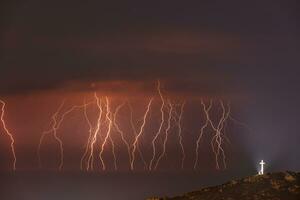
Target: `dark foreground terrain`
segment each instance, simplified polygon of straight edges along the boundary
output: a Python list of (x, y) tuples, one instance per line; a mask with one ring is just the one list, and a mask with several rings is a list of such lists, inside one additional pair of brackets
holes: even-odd
[(253, 200), (300, 200), (300, 173), (290, 172), (280, 172), (276, 173), (271, 173), (263, 175), (257, 175), (238, 180), (233, 180), (224, 184), (217, 186), (212, 187), (202, 188), (200, 190), (184, 194), (184, 195), (171, 198), (166, 197), (160, 198), (150, 198), (147, 200), (248, 200), (246, 199)]
[[(52, 171), (18, 171), (13, 173), (0, 171), (0, 200), (100, 200), (118, 200), (122, 199), (135, 200), (144, 200), (151, 196), (175, 196), (190, 190), (190, 188), (197, 188), (209, 185), (217, 185), (231, 179), (236, 176), (234, 172), (218, 173), (172, 172), (157, 172), (153, 173), (147, 172), (108, 172), (102, 173), (97, 171), (89, 173), (73, 171), (66, 171), (62, 172)], [(241, 177), (246, 175), (238, 174), (236, 177)]]

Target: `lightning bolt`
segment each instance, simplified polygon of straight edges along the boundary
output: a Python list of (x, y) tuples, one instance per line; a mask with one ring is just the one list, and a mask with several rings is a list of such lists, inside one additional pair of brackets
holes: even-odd
[(210, 123), (212, 128), (215, 132), (215, 134), (212, 139), (211, 141), (211, 145), (214, 153), (215, 155), (216, 169), (220, 169), (219, 160), (220, 152), (222, 156), (224, 168), (226, 168), (226, 158), (224, 150), (222, 146), (222, 139), (223, 141), (222, 134), (222, 130), (224, 126), (224, 123), (228, 117), (230, 112), (230, 109), (226, 115), (226, 110), (224, 104), (222, 100), (219, 101), (222, 109), (222, 115), (217, 126), (217, 127), (213, 124), (212, 120), (209, 119), (209, 123)]
[(109, 139), (112, 146), (112, 152), (114, 160), (114, 169), (117, 170), (118, 170), (117, 163), (117, 157), (115, 151), (115, 145), (111, 135), (109, 135)]
[(2, 125), (6, 135), (9, 137), (10, 141), (10, 146), (13, 158), (13, 164), (12, 168), (15, 172), (16, 168), (16, 165), (17, 159), (15, 151), (15, 149), (14, 145), (15, 141), (13, 136), (8, 129), (4, 118), (5, 114), (5, 109), (6, 103), (4, 101), (0, 100), (1, 105), (2, 103), (1, 112), (1, 119), (0, 117), (2, 124)]
[(78, 109), (84, 108), (89, 105), (93, 103), (94, 102), (89, 102), (91, 103), (86, 103), (82, 105), (76, 105), (72, 107), (68, 110), (63, 113), (59, 122), (58, 122), (56, 127), (53, 132), (55, 139), (59, 142), (60, 150), (60, 155), (61, 153), (60, 157), (61, 159), (60, 161), (59, 170), (62, 170), (64, 162), (64, 152), (63, 143), (61, 139), (61, 138), (58, 137), (57, 132), (57, 131), (60, 127), (66, 116), (75, 110)]
[(63, 167), (64, 161), (64, 151), (63, 144), (62, 140), (58, 137), (57, 132), (57, 130), (60, 124), (58, 122), (58, 126), (56, 127), (57, 128), (53, 127), (53, 133), (54, 137), (59, 144), (60, 150), (60, 159), (59, 170), (61, 171)]
[(115, 112), (113, 116), (113, 123), (116, 131), (119, 133), (122, 140), (125, 145), (126, 145), (128, 154), (129, 161), (129, 165), (130, 165), (132, 160), (131, 157), (131, 153), (130, 146), (129, 142), (125, 139), (124, 134), (124, 133), (120, 128), (117, 122), (117, 116), (121, 108), (122, 110), (123, 106), (124, 108), (125, 102), (117, 106), (117, 109), (116, 107)]
[(161, 115), (161, 120), (159, 128), (152, 141), (152, 156), (149, 166), (149, 170), (152, 170), (152, 166), (156, 156), (156, 147), (155, 143), (158, 137), (161, 133), (163, 127), (164, 121), (164, 113), (165, 101), (161, 92), (160, 86), (161, 86), (159, 79), (157, 82), (157, 88), (160, 98), (162, 102), (160, 109)]
[(194, 169), (196, 169), (198, 162), (199, 153), (198, 151), (200, 142), (206, 128), (209, 126), (212, 128), (214, 134), (211, 140), (211, 145), (214, 155), (215, 155), (216, 169), (220, 169), (219, 159), (221, 153), (221, 157), (223, 161), (224, 168), (226, 168), (226, 159), (225, 152), (222, 146), (224, 136), (222, 131), (224, 127), (225, 123), (228, 118), (230, 114), (230, 107), (228, 102), (228, 107), (227, 111), (222, 100), (218, 101), (222, 109), (222, 114), (216, 126), (211, 119), (210, 114), (210, 110), (212, 106), (212, 101), (211, 99), (208, 108), (205, 104), (202, 99), (201, 103), (206, 117), (206, 119), (205, 123), (202, 127), (196, 144), (196, 156), (194, 165)]
[(184, 107), (186, 102), (184, 101), (181, 105), (179, 117), (177, 122), (178, 130), (178, 134), (179, 144), (181, 148), (182, 156), (181, 163), (181, 167), (183, 170), (184, 166), (184, 162), (186, 157), (184, 146), (183, 144), (182, 129), (181, 123), (182, 121), (182, 116), (184, 111)]
[[(217, 144), (218, 146), (217, 151), (217, 155), (219, 155), (221, 151), (223, 163), (225, 169), (227, 168), (225, 152), (222, 146), (223, 137), (225, 138), (226, 140), (226, 138), (223, 132), (222, 131), (225, 126), (225, 123), (228, 118), (229, 118), (230, 114), (231, 108), (228, 102), (227, 108), (228, 106), (227, 112), (222, 100), (220, 100), (220, 104), (222, 108), (222, 117), (219, 124), (217, 128), (218, 131), (215, 137), (216, 137)], [(222, 134), (223, 136), (222, 138)]]
[(210, 102), (208, 108), (202, 99), (201, 101), (201, 105), (203, 106), (203, 110), (205, 114), (206, 118), (205, 124), (201, 127), (200, 133), (196, 143), (196, 156), (194, 164), (194, 169), (196, 169), (198, 164), (199, 152), (199, 148), (200, 142), (204, 133), (204, 130), (208, 127), (210, 119), (209, 116), (209, 112), (212, 106), (212, 99)]
[(57, 118), (58, 115), (63, 106), (64, 106), (65, 100), (62, 101), (62, 102), (55, 113), (53, 114), (51, 118), (52, 120), (52, 125), (50, 130), (46, 131), (43, 132), (40, 138), (38, 147), (37, 152), (39, 164), (40, 168), (41, 166), (41, 156), (40, 154), (41, 146), (45, 137), (46, 136), (51, 133), (54, 132), (56, 132)]
[[(133, 109), (129, 101), (128, 102), (128, 106), (130, 110), (130, 124), (134, 134), (134, 138), (136, 138), (138, 134), (135, 126), (133, 120)], [(139, 145), (140, 145), (138, 142), (136, 148), (142, 161), (144, 165), (144, 169), (148, 169), (147, 164), (145, 160)], [(131, 162), (129, 163), (133, 163), (135, 162), (134, 158), (131, 157)], [(132, 164), (130, 164), (131, 166), (131, 170), (133, 170)]]
[(167, 123), (167, 127), (165, 131), (165, 135), (163, 143), (163, 150), (161, 154), (159, 156), (157, 160), (156, 164), (154, 168), (156, 170), (158, 166), (160, 161), (165, 155), (166, 151), (166, 147), (168, 139), (169, 132), (171, 128), (171, 122), (172, 116), (173, 106), (169, 100), (168, 102), (169, 110)]
[[(83, 170), (83, 163), (86, 158), (88, 154), (89, 149), (92, 137), (92, 133), (93, 129), (91, 121), (89, 119), (87, 111), (87, 105), (85, 105), (84, 108), (84, 115), (89, 127), (89, 131), (88, 131), (89, 133), (88, 140), (85, 147), (85, 151), (81, 159), (80, 165), (80, 169)], [(86, 103), (86, 101), (83, 102)]]
[(250, 134), (252, 132), (251, 128), (245, 123), (240, 121), (240, 120), (235, 119), (237, 118), (232, 117), (231, 113), (229, 116), (229, 119), (236, 124), (242, 127), (244, 127)]
[(97, 137), (100, 130), (101, 125), (101, 121), (103, 112), (102, 105), (101, 106), (102, 102), (101, 99), (98, 97), (96, 93), (94, 93), (94, 96), (96, 100), (96, 104), (98, 109), (99, 109), (99, 114), (97, 120), (97, 124), (95, 130), (91, 139), (90, 146), (90, 151), (87, 163), (87, 167), (86, 169), (87, 171), (95, 169), (94, 168), (94, 146), (97, 140)]
[(112, 137), (112, 134), (111, 134), (114, 127), (113, 115), (111, 111), (110, 100), (111, 99), (108, 99), (108, 103), (106, 103), (106, 106), (110, 106), (108, 107), (109, 111), (109, 118), (106, 118), (105, 122), (109, 124), (107, 124), (108, 128), (109, 132), (110, 130), (108, 139), (111, 145), (114, 164), (114, 169), (116, 170), (118, 169), (117, 164), (117, 157), (115, 151), (115, 144)]
[(135, 154), (137, 147), (139, 144), (139, 139), (143, 133), (144, 132), (144, 128), (146, 124), (146, 119), (147, 121), (148, 114), (150, 110), (153, 99), (154, 98), (151, 98), (147, 106), (147, 109), (146, 110), (143, 118), (143, 122), (141, 126), (138, 134), (137, 134), (133, 143), (133, 148), (131, 158), (132, 156), (131, 166), (131, 170), (134, 170)]
[(38, 155), (39, 165), (41, 168), (41, 160), (40, 151), (42, 143), (46, 135), (52, 133), (54, 138), (57, 142), (59, 144), (60, 154), (59, 171), (61, 171), (63, 167), (64, 161), (64, 152), (63, 143), (61, 139), (58, 135), (57, 132), (65, 118), (66, 118), (66, 116), (72, 112), (77, 109), (83, 108), (88, 105), (92, 104), (93, 102), (86, 103), (82, 105), (77, 105), (73, 106), (68, 110), (64, 112), (61, 116), (59, 120), (58, 121), (58, 116), (63, 107), (65, 103), (65, 100), (63, 100), (58, 109), (52, 116), (52, 126), (50, 130), (46, 131), (43, 132), (40, 138), (39, 144), (38, 147)]
[[(101, 146), (101, 150), (99, 155), (100, 161), (101, 159), (102, 169), (105, 170), (106, 170), (106, 166), (104, 160), (103, 161), (103, 156), (104, 148), (107, 142), (107, 141), (110, 137), (112, 126), (113, 122), (111, 118), (110, 103), (109, 99), (108, 98), (108, 97), (105, 98), (106, 102), (106, 119), (108, 122), (108, 127), (106, 135), (103, 142)], [(115, 155), (114, 153), (114, 157), (115, 159)], [(116, 159), (114, 162), (116, 163)]]

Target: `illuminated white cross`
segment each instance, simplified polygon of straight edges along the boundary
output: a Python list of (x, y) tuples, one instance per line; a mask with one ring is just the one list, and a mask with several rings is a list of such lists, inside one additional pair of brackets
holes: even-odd
[(259, 163), (261, 166), (261, 168), (259, 172), (259, 175), (263, 175), (264, 173), (264, 165), (266, 164), (262, 159), (260, 163)]

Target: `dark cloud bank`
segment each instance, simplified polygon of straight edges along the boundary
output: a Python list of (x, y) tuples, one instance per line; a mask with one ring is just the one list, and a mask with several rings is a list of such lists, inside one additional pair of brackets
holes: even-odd
[(180, 1), (149, 2), (141, 1), (99, 1), (83, 3), (79, 1), (38, 1), (32, 0), (19, 2), (8, 1), (2, 2), (0, 72), (0, 93), (19, 93), (56, 88), (70, 81), (78, 81), (137, 80), (145, 80), (168, 79), (176, 82), (189, 81), (193, 88), (209, 88), (214, 91), (261, 91), (262, 89), (295, 88), (298, 80), (297, 75), (299, 62), (297, 61), (298, 47), (297, 6), (296, 1), (253, 1), (249, 2), (229, 1), (216, 3), (209, 1), (192, 1), (184, 3)]

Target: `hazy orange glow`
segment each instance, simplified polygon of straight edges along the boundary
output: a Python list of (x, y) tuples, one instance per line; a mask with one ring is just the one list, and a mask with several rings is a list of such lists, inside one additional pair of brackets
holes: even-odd
[[(37, 149), (37, 160), (40, 168), (54, 168), (61, 170), (68, 168), (70, 149), (74, 152), (81, 155), (78, 161), (80, 170), (93, 171), (97, 169), (105, 170), (112, 169), (116, 170), (121, 169), (137, 170), (143, 165), (144, 170), (156, 170), (165, 165), (165, 161), (170, 157), (166, 150), (176, 144), (180, 154), (179, 159), (181, 169), (185, 168), (187, 153), (185, 148), (194, 148), (187, 146), (183, 118), (189, 116), (184, 113), (187, 101), (199, 102), (198, 97), (181, 97), (175, 98), (175, 95), (165, 89), (165, 85), (159, 81), (152, 85), (152, 89), (144, 84), (137, 86), (133, 84), (138, 82), (127, 82), (124, 87), (128, 87), (129, 92), (126, 96), (115, 89), (124, 83), (116, 81), (92, 85), (94, 88), (107, 87), (112, 91), (72, 90), (65, 88), (59, 90), (33, 94), (28, 100), (25, 96), (12, 96), (5, 98), (9, 105), (9, 110), (7, 118), (9, 119), (17, 113), (29, 113), (31, 119), (27, 124), (22, 124), (22, 117), (17, 118), (16, 124), (12, 130), (13, 134), (8, 131), (4, 118), (4, 108), (6, 104), (2, 102), (2, 123), (6, 133), (11, 139), (11, 150), (15, 160), (13, 169), (15, 169), (18, 152), (15, 152), (15, 141), (17, 137), (17, 146), (36, 145)], [(210, 112), (213, 107), (213, 99), (209, 100), (209, 107), (204, 103), (208, 100), (204, 97), (200, 102), (206, 117), (204, 123), (200, 128), (200, 133), (195, 140), (194, 170), (198, 167), (200, 141), (206, 131), (212, 133), (210, 142), (217, 170), (222, 168), (219, 163), (222, 158), (223, 165), (226, 169), (226, 160), (224, 144), (228, 139), (223, 130), (226, 122), (233, 119), (230, 115), (230, 105), (224, 106), (224, 100), (218, 100), (221, 110), (221, 115), (216, 124), (212, 119)], [(145, 93), (134, 93), (146, 87)], [(24, 135), (22, 131), (31, 133)], [(74, 135), (78, 128), (78, 135)], [(177, 144), (170, 141), (176, 140)], [(51, 154), (51, 159), (46, 158)], [(21, 98), (26, 100), (17, 101)], [(126, 162), (123, 160), (126, 155)], [(51, 165), (47, 164), (51, 160)]]

